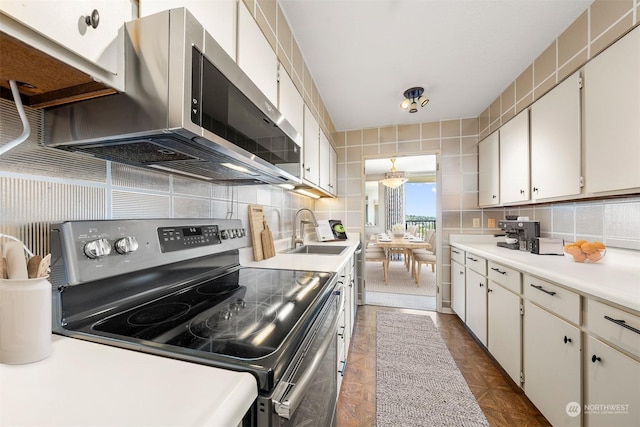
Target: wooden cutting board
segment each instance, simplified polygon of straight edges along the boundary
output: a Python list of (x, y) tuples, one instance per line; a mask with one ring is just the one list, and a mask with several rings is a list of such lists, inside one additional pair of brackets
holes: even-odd
[(262, 244), (262, 232), (264, 229), (264, 210), (262, 205), (248, 205), (248, 213), (250, 232), (255, 262), (256, 261), (264, 260), (264, 256)]
[(266, 221), (263, 221), (263, 225), (264, 229), (261, 233), (262, 247), (264, 259), (267, 259), (275, 256), (275, 249), (274, 245), (273, 236), (270, 230)]

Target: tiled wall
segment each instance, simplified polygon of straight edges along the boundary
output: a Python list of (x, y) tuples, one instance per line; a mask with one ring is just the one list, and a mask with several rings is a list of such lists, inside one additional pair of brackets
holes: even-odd
[(639, 24), (640, 2), (636, 0), (597, 0), (580, 16), (528, 67), (479, 115), (480, 137), (481, 141), (487, 136), (542, 96), (557, 84), (577, 70), (632, 28)]

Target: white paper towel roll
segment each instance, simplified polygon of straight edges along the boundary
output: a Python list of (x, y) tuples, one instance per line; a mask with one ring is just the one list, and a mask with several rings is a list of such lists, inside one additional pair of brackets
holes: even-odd
[(51, 353), (51, 304), (51, 283), (45, 278), (18, 280), (0, 279), (0, 363), (11, 364), (23, 364), (35, 362), (47, 358)]

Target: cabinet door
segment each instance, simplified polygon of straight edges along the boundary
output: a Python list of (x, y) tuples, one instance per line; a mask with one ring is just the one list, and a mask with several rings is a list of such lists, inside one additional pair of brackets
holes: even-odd
[(531, 128), (531, 183), (532, 189), (531, 198), (535, 200), (580, 194), (581, 189), (580, 182), (581, 175), (580, 102), (579, 74), (576, 73), (554, 88), (531, 106), (530, 114)]
[(277, 105), (278, 99), (277, 73), (278, 63), (276, 55), (272, 48), (243, 2), (238, 5), (238, 20), (237, 63), (247, 75), (252, 82), (260, 89), (273, 105)]
[(330, 169), (329, 192), (334, 195), (337, 195), (337, 153), (334, 147), (330, 145), (330, 156), (329, 161)]
[(304, 136), (303, 155), (304, 159), (303, 170), (303, 177), (313, 184), (319, 184), (319, 180), (320, 174), (319, 169), (320, 131), (318, 123), (306, 105), (304, 106)]
[(520, 297), (490, 280), (487, 299), (488, 309), (488, 348), (490, 352), (516, 384), (520, 385), (521, 361), (521, 314), (520, 307), (521, 301)]
[(530, 176), (529, 141), (529, 110), (524, 110), (499, 129), (499, 159), (500, 203), (502, 204), (526, 201), (530, 199), (530, 184), (529, 180)]
[(452, 285), (451, 306), (453, 310), (463, 322), (466, 322), (465, 309), (466, 290), (465, 289), (465, 267), (456, 262), (451, 262), (451, 283)]
[(637, 28), (588, 63), (585, 67), (584, 107), (585, 121), (585, 186), (588, 193), (636, 188), (640, 187), (640, 128), (640, 32), (640, 28)]
[(495, 132), (479, 143), (479, 184), (479, 207), (496, 205), (500, 203), (499, 190), (499, 133)]
[(237, 0), (219, 0), (213, 1), (191, 0), (140, 0), (139, 5), (139, 9), (140, 17), (151, 15), (164, 10), (175, 8), (186, 7), (197, 20), (202, 24), (205, 29), (232, 59), (236, 60), (236, 39), (237, 27), (236, 29)]
[(287, 72), (280, 68), (279, 77), (279, 97), (278, 110), (296, 130), (301, 135), (303, 135), (304, 129), (304, 101)]
[[(118, 53), (120, 44), (117, 43), (119, 32), (125, 23), (133, 18), (131, 0), (90, 0), (60, 1), (18, 1), (12, 0), (2, 2), (0, 7), (3, 12), (51, 40), (52, 40), (111, 73), (116, 74), (120, 60)], [(93, 11), (97, 11), (99, 21), (96, 28), (86, 24), (85, 19), (92, 16)]]
[(323, 131), (320, 131), (320, 151), (319, 158), (320, 162), (319, 175), (319, 185), (322, 189), (326, 191), (330, 191), (330, 161), (331, 145), (328, 139)]
[[(630, 358), (593, 337), (588, 336), (585, 354), (586, 375), (585, 382), (585, 426), (640, 426), (640, 363)], [(606, 408), (602, 405), (616, 405), (612, 408)]]
[(487, 342), (487, 281), (485, 277), (468, 268), (466, 270), (466, 324), (480, 341), (486, 346)]
[(528, 397), (553, 426), (580, 426), (582, 414), (580, 410), (582, 406), (581, 395), (581, 347), (580, 330), (528, 301), (525, 301), (523, 337), (524, 390)]

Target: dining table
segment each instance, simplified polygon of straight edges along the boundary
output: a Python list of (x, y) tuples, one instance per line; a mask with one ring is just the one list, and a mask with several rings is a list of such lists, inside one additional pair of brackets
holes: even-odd
[(412, 256), (412, 250), (417, 249), (424, 249), (428, 250), (432, 248), (432, 245), (426, 241), (422, 239), (407, 235), (403, 237), (399, 237), (383, 235), (379, 235), (376, 240), (376, 245), (379, 247), (384, 249), (388, 261), (391, 261), (390, 257), (393, 249), (400, 249), (403, 253), (406, 267), (411, 273), (411, 277), (415, 276), (414, 262), (411, 262)]

